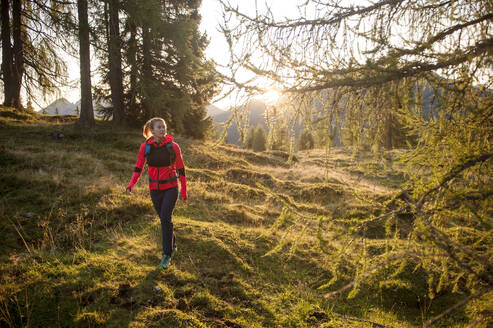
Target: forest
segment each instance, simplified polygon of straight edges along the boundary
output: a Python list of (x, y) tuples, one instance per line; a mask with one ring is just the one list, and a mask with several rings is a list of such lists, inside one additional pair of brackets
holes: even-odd
[[(1, 62), (0, 159), (2, 167), (0, 213), (0, 327), (96, 326), (173, 327), (490, 327), (493, 323), (493, 178), (491, 141), (493, 136), (493, 2), (485, 0), (385, 0), (371, 1), (315, 0), (295, 1), (295, 13), (284, 14), (274, 3), (216, 0), (222, 9), (216, 25), (228, 45), (227, 65), (205, 55), (211, 38), (200, 29), (202, 0), (76, 0), (1, 0)], [(163, 272), (156, 269), (160, 229), (144, 182), (138, 185), (133, 199), (123, 194), (137, 155), (142, 125), (151, 117), (162, 117), (183, 149), (191, 199), (177, 205), (174, 216), (180, 250), (175, 264)], [(55, 95), (68, 83), (67, 55), (79, 60), (81, 110), (77, 116), (46, 115), (33, 110), (39, 100)], [(206, 114), (209, 105), (229, 99), (228, 115), (219, 124)], [(263, 105), (261, 125), (251, 115), (259, 98), (267, 94), (276, 95)], [(97, 101), (112, 104), (104, 109), (104, 118), (95, 118), (93, 104)], [(237, 130), (239, 145), (226, 144), (226, 135), (233, 126)]]
[[(4, 105), (19, 108), (28, 108), (39, 98), (56, 92), (67, 80), (66, 56), (73, 56), (79, 59), (81, 102), (79, 125), (90, 128), (94, 126), (93, 98), (111, 103), (108, 115), (117, 127), (127, 124), (141, 125), (150, 117), (160, 115), (171, 123), (179, 133), (202, 139), (210, 122), (206, 121), (204, 107), (217, 90), (219, 81), (212, 62), (204, 58), (204, 50), (208, 42), (206, 36), (199, 31), (200, 17), (198, 13), (200, 1), (96, 1), (21, 1), (2, 1), (2, 83)], [(101, 77), (100, 83), (93, 86), (91, 73), (97, 71)], [(91, 57), (97, 58), (98, 67), (91, 67), (95, 62)], [(22, 94), (26, 99), (26, 105), (21, 102)], [(193, 128), (188, 124), (183, 121), (193, 122)]]

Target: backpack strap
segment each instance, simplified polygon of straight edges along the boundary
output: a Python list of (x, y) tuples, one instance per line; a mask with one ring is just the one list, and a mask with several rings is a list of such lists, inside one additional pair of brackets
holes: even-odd
[(176, 154), (172, 144), (172, 142), (168, 142), (166, 145), (168, 151), (170, 155), (170, 161), (172, 165), (174, 163), (176, 158)]
[(146, 159), (149, 154), (151, 149), (151, 145), (150, 144), (146, 144), (145, 147), (145, 151), (144, 156)]

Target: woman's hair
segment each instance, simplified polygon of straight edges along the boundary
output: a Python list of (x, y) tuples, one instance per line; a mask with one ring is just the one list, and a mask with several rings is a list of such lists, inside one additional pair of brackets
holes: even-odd
[(158, 121), (162, 121), (166, 130), (167, 130), (167, 126), (165, 121), (164, 120), (164, 119), (158, 117), (154, 117), (154, 118), (149, 119), (145, 124), (143, 128), (143, 136), (147, 139), (152, 135), (151, 130), (156, 122)]

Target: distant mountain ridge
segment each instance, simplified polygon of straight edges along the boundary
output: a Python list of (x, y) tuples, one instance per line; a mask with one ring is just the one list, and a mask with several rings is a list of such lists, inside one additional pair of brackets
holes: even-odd
[[(67, 99), (63, 97), (56, 100), (46, 107), (40, 110), (39, 112), (44, 114), (55, 115), (72, 115), (77, 116), (80, 114), (81, 100), (78, 100), (75, 104), (67, 100)], [(111, 104), (93, 102), (94, 113), (96, 117), (101, 117), (103, 116), (98, 109), (105, 107), (111, 106)]]
[(40, 112), (44, 114), (57, 115), (80, 115), (77, 111), (77, 106), (69, 101), (65, 98), (64, 99), (63, 97), (56, 100), (46, 107), (42, 109), (41, 110)]
[[(259, 125), (263, 126), (266, 132), (269, 132), (265, 118), (266, 106), (265, 102), (259, 99), (253, 99), (248, 103), (247, 108), (249, 127), (256, 127)], [(237, 122), (234, 118), (227, 130), (225, 141), (230, 144), (240, 145), (241, 147), (240, 135)], [(216, 124), (220, 124), (225, 122), (234, 114), (231, 110), (219, 112), (211, 117)], [(295, 137), (298, 137), (304, 126), (300, 124), (296, 124), (295, 129)]]
[[(266, 107), (265, 103), (260, 100), (255, 99), (249, 102), (247, 109), (248, 113), (249, 126), (257, 127), (257, 125), (261, 125), (268, 131), (267, 125), (265, 119), (265, 115)], [(240, 136), (238, 129), (236, 120), (233, 120), (227, 129), (227, 133), (225, 141), (230, 144), (241, 145)], [(226, 122), (233, 114), (233, 112), (229, 110), (227, 111), (222, 110), (221, 112), (217, 112), (216, 114), (211, 116), (214, 122), (218, 124)]]
[[(428, 83), (425, 83), (416, 88), (416, 93), (420, 92), (422, 99), (422, 106), (421, 108), (423, 117), (427, 120), (438, 116), (440, 112), (440, 103), (436, 93), (437, 91), (432, 89)], [(254, 99), (248, 103), (249, 127), (255, 127), (260, 124), (264, 127), (267, 133), (269, 133), (265, 119), (266, 104), (261, 99)], [(225, 140), (228, 144), (242, 145), (238, 129), (236, 120), (233, 120), (227, 129), (227, 134)], [(215, 123), (219, 124), (225, 122), (233, 115), (233, 111), (226, 111), (222, 110), (216, 111), (211, 110), (209, 115)], [(295, 138), (298, 137), (303, 128), (303, 124), (296, 124), (295, 129)], [(342, 145), (340, 132), (335, 135), (333, 141), (335, 145)], [(314, 100), (313, 105), (316, 108), (320, 108), (322, 105), (319, 100)], [(342, 126), (344, 119), (344, 113), (337, 125), (338, 124)], [(493, 94), (493, 90), (488, 89), (483, 93), (488, 94)], [(322, 97), (327, 98), (327, 93), (325, 89)], [(452, 82), (449, 86), (453, 86)]]
[(207, 114), (207, 116), (212, 118), (217, 115), (221, 114), (225, 112), (226, 111), (216, 106), (211, 104), (211, 105), (206, 106)]

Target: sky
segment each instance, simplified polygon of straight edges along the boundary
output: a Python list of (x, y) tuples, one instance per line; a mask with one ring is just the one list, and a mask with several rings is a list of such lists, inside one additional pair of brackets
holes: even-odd
[[(206, 32), (210, 39), (210, 43), (206, 51), (206, 57), (213, 60), (219, 64), (226, 65), (229, 59), (229, 51), (227, 43), (223, 35), (219, 30), (219, 25), (223, 22), (222, 11), (222, 6), (218, 0), (202, 0), (202, 5), (200, 11), (202, 18), (200, 29)], [(307, 1), (305, 0), (223, 0), (228, 2), (233, 6), (238, 8), (240, 12), (247, 14), (253, 17), (257, 10), (258, 14), (266, 11), (266, 1), (274, 16), (278, 19), (299, 17), (298, 5)], [(220, 100), (213, 99), (212, 103), (222, 109), (226, 109), (235, 102), (233, 97)], [(276, 91), (267, 89), (267, 93), (258, 96), (268, 102), (275, 102), (279, 96)], [(243, 72), (240, 71), (237, 76), (240, 80), (246, 80), (251, 77), (251, 73)], [(262, 88), (267, 88), (267, 85), (257, 85)], [(262, 83), (259, 79), (257, 82)], [(220, 70), (220, 66), (216, 69)]]
[[(211, 59), (220, 64), (226, 64), (229, 57), (227, 54), (229, 53), (227, 44), (224, 37), (219, 30), (219, 25), (222, 20), (221, 5), (218, 0), (202, 0), (200, 11), (202, 18), (200, 28), (202, 32), (206, 32), (210, 40), (210, 43), (205, 53), (207, 59)], [(38, 105), (34, 107), (43, 107), (48, 105), (55, 100), (61, 97), (65, 98), (72, 103), (76, 103), (80, 98), (79, 79), (80, 75), (79, 68), (79, 62), (77, 58), (67, 58), (68, 66), (69, 84), (77, 86), (73, 88), (66, 87), (62, 88), (61, 94), (55, 95), (50, 97), (45, 100), (41, 99), (37, 99)], [(279, 17), (291, 17), (297, 14), (296, 3), (303, 2), (300, 0), (270, 0), (269, 5), (275, 13), (279, 14)], [(262, 10), (265, 0), (229, 0), (230, 3), (239, 7), (241, 11), (251, 14), (255, 14), (255, 7), (257, 4), (258, 11)], [(225, 109), (228, 105), (228, 99), (213, 104)]]
[[(202, 18), (200, 27), (202, 31), (206, 31), (211, 41), (211, 42), (206, 52), (206, 57), (214, 59), (217, 63), (225, 64), (229, 57), (228, 55), (228, 47), (224, 37), (219, 30), (219, 25), (222, 21), (222, 6), (218, 0), (202, 0), (200, 11)], [(268, 1), (270, 9), (280, 17), (292, 17), (297, 14), (296, 4), (304, 2), (301, 0), (272, 0)], [(235, 6), (238, 6), (239, 10), (250, 15), (254, 15), (256, 5), (259, 12), (265, 8), (264, 4), (266, 0), (224, 0)]]

